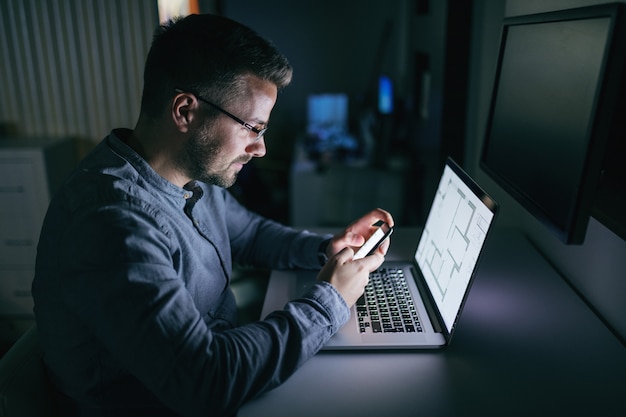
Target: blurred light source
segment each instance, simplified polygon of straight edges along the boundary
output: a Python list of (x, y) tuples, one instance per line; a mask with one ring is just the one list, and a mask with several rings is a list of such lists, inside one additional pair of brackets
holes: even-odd
[(190, 14), (199, 14), (199, 6), (197, 0), (157, 0), (159, 19), (160, 23), (163, 23), (177, 16), (186, 16)]

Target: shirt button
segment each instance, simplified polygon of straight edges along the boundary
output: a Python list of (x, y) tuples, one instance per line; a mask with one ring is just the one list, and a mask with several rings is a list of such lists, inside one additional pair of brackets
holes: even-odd
[(184, 199), (189, 199), (191, 196), (191, 194), (189, 193), (185, 193), (183, 196)]

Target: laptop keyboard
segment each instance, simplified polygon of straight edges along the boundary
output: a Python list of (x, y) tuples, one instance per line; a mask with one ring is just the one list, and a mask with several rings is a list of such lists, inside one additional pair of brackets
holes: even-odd
[(402, 269), (394, 268), (382, 268), (370, 274), (370, 280), (363, 294), (356, 303), (356, 307), (359, 329), (361, 333), (391, 333), (404, 332), (408, 333), (421, 332), (422, 328), (418, 318), (417, 312)]

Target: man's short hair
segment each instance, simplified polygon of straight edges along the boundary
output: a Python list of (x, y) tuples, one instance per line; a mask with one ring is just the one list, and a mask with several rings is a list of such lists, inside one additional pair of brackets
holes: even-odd
[(279, 90), (289, 84), (292, 76), (292, 68), (287, 60), (275, 47), (272, 43), (244, 25), (224, 17), (208, 14), (188, 16), (171, 20), (156, 29), (151, 47), (145, 64), (142, 103), (142, 113), (157, 119), (165, 109), (176, 89), (196, 93), (221, 105), (244, 93), (241, 83), (244, 76), (251, 74), (275, 84)]

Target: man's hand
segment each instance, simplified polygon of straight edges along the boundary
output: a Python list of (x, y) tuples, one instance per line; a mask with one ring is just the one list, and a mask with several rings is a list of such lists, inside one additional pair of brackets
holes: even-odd
[(332, 284), (350, 307), (354, 304), (363, 293), (366, 286), (369, 280), (369, 273), (375, 270), (381, 265), (384, 260), (384, 256), (377, 252), (371, 255), (361, 259), (353, 260), (354, 251), (350, 247), (346, 247), (327, 262), (318, 275), (318, 280), (326, 281)]
[[(393, 217), (386, 211), (379, 208), (368, 213), (349, 225), (343, 232), (334, 236), (327, 247), (327, 255), (330, 258), (347, 247), (354, 249), (358, 248), (364, 244), (366, 240), (373, 232), (375, 228), (372, 225), (380, 220), (386, 222), (389, 226), (394, 227), (394, 222)], [(383, 255), (387, 252), (389, 245), (389, 238), (378, 248), (377, 252)]]

